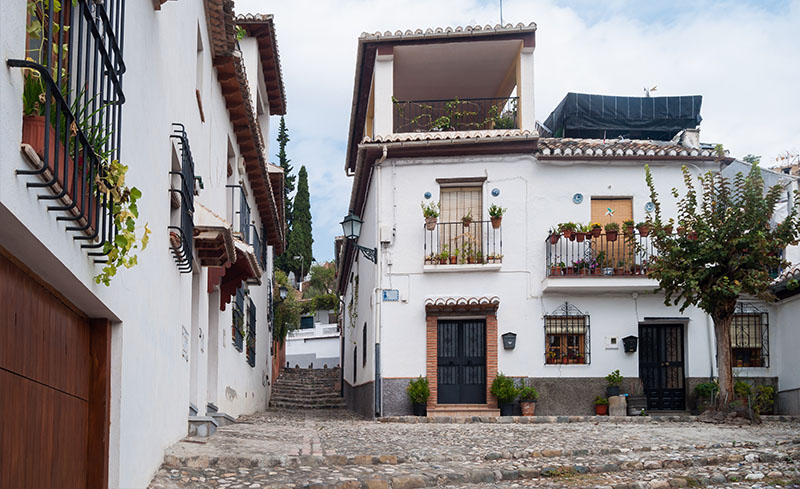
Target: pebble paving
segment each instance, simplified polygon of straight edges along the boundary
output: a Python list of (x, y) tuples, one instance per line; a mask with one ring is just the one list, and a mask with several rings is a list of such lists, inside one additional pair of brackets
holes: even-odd
[(182, 440), (167, 451), (164, 463), (150, 484), (151, 489), (181, 489), (191, 487), (225, 488), (342, 489), (408, 489), (430, 487), (570, 487), (663, 489), (673, 487), (800, 487), (800, 424), (796, 422), (768, 422), (753, 426), (734, 426), (687, 422), (615, 423), (595, 421), (539, 424), (505, 423), (391, 423), (367, 421), (341, 410), (308, 412), (273, 410), (240, 418), (241, 423), (221, 428), (211, 438)]

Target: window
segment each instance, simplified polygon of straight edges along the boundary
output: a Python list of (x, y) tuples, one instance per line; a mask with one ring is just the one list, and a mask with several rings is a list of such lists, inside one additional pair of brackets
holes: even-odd
[(353, 385), (355, 385), (357, 381), (357, 360), (358, 358), (357, 345), (355, 345), (353, 351)]
[(364, 326), (362, 332), (362, 365), (366, 367), (367, 359), (367, 324), (365, 321)]
[(545, 357), (547, 364), (590, 364), (590, 344), (589, 317), (573, 306), (566, 303), (552, 313), (544, 317), (545, 341), (546, 348)]
[(731, 324), (731, 354), (734, 367), (769, 367), (769, 360), (768, 312), (751, 304), (737, 303), (736, 311)]
[(248, 317), (247, 340), (247, 349), (246, 354), (248, 363), (251, 367), (255, 367), (256, 341), (256, 307), (250, 298), (248, 308)]
[(246, 294), (246, 290), (243, 286), (236, 290), (236, 296), (233, 307), (232, 316), (232, 332), (233, 344), (237, 351), (241, 352), (243, 348), (244, 328), (244, 299)]
[(314, 321), (314, 317), (312, 316), (304, 316), (306, 317), (301, 317), (300, 328), (301, 329), (314, 329), (315, 324)]

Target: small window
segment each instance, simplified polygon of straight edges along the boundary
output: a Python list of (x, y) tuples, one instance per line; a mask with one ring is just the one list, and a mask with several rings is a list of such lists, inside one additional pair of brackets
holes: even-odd
[(301, 318), (301, 322), (300, 327), (302, 329), (314, 329), (314, 325), (315, 325), (313, 316), (306, 316)]
[(367, 323), (365, 322), (363, 327), (362, 334), (362, 365), (366, 367), (367, 359)]
[(590, 325), (589, 316), (584, 314), (572, 305), (565, 304), (553, 313), (546, 316), (544, 321), (546, 350), (545, 357), (547, 364), (590, 364)]
[(768, 312), (751, 304), (737, 303), (736, 311), (731, 324), (731, 349), (733, 367), (769, 367), (769, 359)]
[(355, 385), (357, 381), (357, 362), (358, 356), (357, 345), (355, 345), (353, 351), (353, 385)]

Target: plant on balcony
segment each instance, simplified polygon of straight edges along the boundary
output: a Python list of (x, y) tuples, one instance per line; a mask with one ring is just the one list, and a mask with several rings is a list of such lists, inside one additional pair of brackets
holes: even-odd
[(636, 226), (637, 229), (641, 237), (646, 237), (649, 235), (651, 227), (650, 226), (649, 222), (639, 222)]
[(560, 238), (560, 234), (561, 234), (558, 228), (552, 227), (549, 231), (549, 240), (550, 244), (554, 245), (558, 242)]
[(602, 226), (599, 222), (595, 222), (591, 224), (591, 234), (594, 238), (598, 238), (601, 235), (602, 231)]
[(635, 224), (633, 220), (626, 220), (624, 221), (623, 222), (624, 234), (627, 235), (632, 235), (634, 231), (634, 224)]
[(478, 264), (485, 264), (483, 252), (479, 251), (476, 253), (476, 257), (475, 259)]
[(589, 225), (584, 225), (576, 222), (575, 236), (577, 242), (583, 242), (589, 234), (591, 229)]
[(626, 270), (625, 263), (623, 260), (619, 260), (616, 265), (614, 269), (614, 275), (626, 275)]
[(671, 235), (673, 230), (674, 224), (674, 218), (669, 218), (667, 222), (663, 227), (664, 232), (668, 235)]
[(473, 218), (471, 214), (471, 210), (467, 212), (467, 214), (462, 217), (462, 223), (465, 228), (468, 228), (471, 224), (473, 220)]
[(572, 222), (563, 222), (558, 225), (558, 228), (564, 237), (572, 241), (576, 240), (575, 239), (575, 232), (577, 227), (576, 223)]
[(439, 254), (439, 263), (443, 265), (448, 264), (450, 261), (450, 254), (448, 245), (444, 244), (446, 245), (443, 245), (441, 250)]
[(450, 254), (449, 260), (451, 265), (459, 264), (458, 263), (459, 259), (461, 256), (461, 252), (458, 247), (456, 247), (451, 255)]
[(438, 203), (432, 202), (428, 204), (421, 202), (421, 206), (426, 225), (426, 229), (430, 231), (435, 230), (439, 213), (439, 208)]
[(553, 276), (560, 276), (565, 267), (565, 266), (564, 262), (560, 262), (553, 264), (550, 268), (550, 275)]
[(610, 222), (605, 225), (604, 229), (606, 234), (607, 241), (611, 242), (616, 241), (619, 230), (619, 225), (615, 222)]
[(500, 207), (495, 204), (491, 204), (488, 210), (492, 226), (494, 229), (498, 229), (500, 227), (503, 215), (507, 210), (507, 209)]

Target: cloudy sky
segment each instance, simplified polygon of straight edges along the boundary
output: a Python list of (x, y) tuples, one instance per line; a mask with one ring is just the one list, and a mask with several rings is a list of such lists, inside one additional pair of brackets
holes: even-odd
[[(503, 22), (534, 22), (538, 25), (535, 58), (536, 119), (543, 121), (568, 91), (640, 96), (645, 86), (658, 86), (654, 95), (703, 95), (701, 141), (721, 143), (736, 157), (751, 153), (762, 156), (762, 164), (771, 165), (779, 153), (800, 148), (800, 0), (724, 1), (698, 0), (559, 0), (503, 0)], [(333, 258), (333, 237), (342, 231), (338, 223), (347, 212), (351, 180), (344, 175), (343, 167), (353, 87), (358, 34), (363, 32), (496, 23), (500, 22), (500, 0), (340, 0), (292, 1), (236, 0), (236, 13), (274, 13), (288, 103), (286, 120), (291, 139), (287, 151), (296, 170), (304, 164), (309, 172), (314, 238), (314, 258), (325, 261)], [(276, 119), (270, 139), (270, 160), (277, 163)]]

